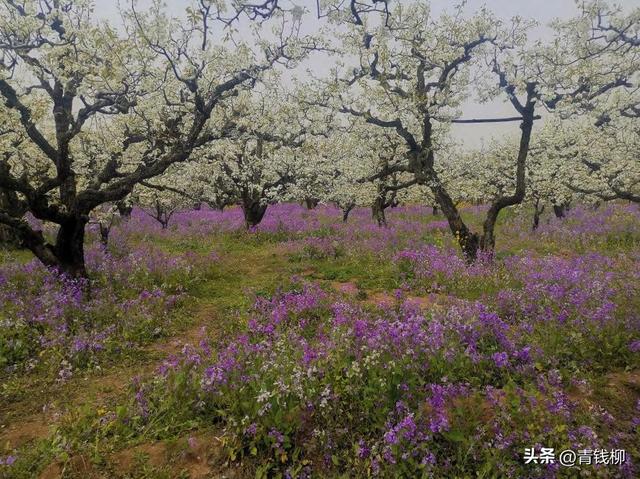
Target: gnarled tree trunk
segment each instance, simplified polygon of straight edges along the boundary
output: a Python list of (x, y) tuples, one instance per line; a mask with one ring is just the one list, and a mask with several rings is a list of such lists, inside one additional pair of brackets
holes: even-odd
[(258, 225), (262, 220), (266, 212), (268, 205), (259, 201), (260, 200), (254, 200), (250, 198), (244, 198), (242, 202), (242, 208), (244, 216), (246, 228), (249, 229)]
[(111, 224), (109, 223), (99, 222), (100, 241), (104, 249), (106, 249), (108, 245), (108, 242), (111, 228)]
[[(0, 223), (0, 247), (6, 247), (15, 248), (20, 246), (20, 241), (19, 237), (14, 230), (10, 227), (6, 225)], [(9, 193), (0, 188), (0, 210), (3, 209), (8, 210), (10, 206), (9, 201)]]
[(355, 203), (349, 203), (341, 208), (342, 210), (342, 220), (345, 224), (348, 220), (349, 215), (351, 211), (356, 207)]
[(457, 241), (460, 248), (468, 262), (472, 262), (476, 260), (479, 246), (480, 246), (480, 239), (478, 235), (470, 230), (466, 225), (452, 199), (446, 191), (434, 171), (432, 175), (431, 188), (433, 193), (444, 215), (448, 222), (449, 226)]
[(386, 207), (386, 204), (384, 196), (377, 196), (372, 205), (372, 217), (377, 223), (379, 227), (387, 227), (387, 223), (385, 211)]
[(84, 247), (85, 227), (88, 221), (88, 218), (73, 218), (59, 226), (54, 249), (60, 270), (72, 277), (78, 278), (87, 276), (84, 259)]
[(307, 209), (310, 210), (314, 209), (318, 206), (319, 202), (319, 200), (315, 198), (312, 198), (308, 197), (304, 199), (304, 203)]
[(569, 207), (568, 203), (564, 202), (562, 203), (555, 203), (552, 205), (555, 216), (560, 219), (565, 217), (567, 211)]
[(19, 240), (10, 227), (0, 224), (0, 247), (5, 247), (14, 248), (20, 245), (20, 241)]
[[(42, 231), (34, 229), (22, 218), (26, 210), (19, 200), (15, 192), (5, 190), (3, 202), (0, 206), (0, 223), (9, 227), (10, 235), (18, 240), (19, 245), (30, 250), (45, 266), (56, 269), (74, 278), (87, 277), (84, 258), (84, 244), (85, 228), (89, 218), (87, 214), (78, 213), (57, 214), (56, 219), (59, 227), (56, 236), (54, 244), (49, 244), (44, 237)], [(0, 168), (0, 173), (9, 174), (8, 168)], [(36, 211), (35, 216), (41, 220), (40, 211)]]
[(168, 207), (162, 203), (159, 199), (156, 199), (154, 207), (153, 213), (148, 213), (161, 224), (161, 229), (167, 229), (172, 216), (175, 211), (175, 207)]
[(535, 97), (535, 84), (531, 83), (527, 85), (527, 100), (523, 106), (516, 97), (510, 99), (521, 115), (520, 129), (522, 130), (516, 164), (516, 186), (514, 194), (509, 196), (501, 196), (494, 200), (487, 213), (483, 225), (482, 235), (472, 232), (464, 222), (455, 204), (443, 185), (434, 168), (434, 157), (431, 133), (432, 128), (431, 119), (426, 115), (423, 130), (424, 141), (426, 148), (422, 149), (416, 146), (410, 162), (418, 180), (430, 188), (456, 239), (467, 261), (471, 263), (477, 259), (479, 250), (487, 251), (492, 255), (495, 245), (495, 227), (500, 211), (506, 207), (521, 203), (525, 197), (526, 185), (525, 170), (534, 119)]
[(518, 155), (516, 163), (516, 186), (514, 194), (510, 196), (502, 196), (494, 200), (487, 213), (483, 226), (483, 233), (479, 243), (481, 249), (492, 253), (495, 247), (495, 226), (499, 214), (501, 210), (507, 207), (519, 204), (524, 200), (526, 189), (526, 161), (528, 154), (534, 118), (534, 109), (532, 101), (528, 100), (526, 105), (522, 111), (522, 121), (520, 127), (522, 131), (521, 135)]
[(116, 207), (118, 210), (120, 216), (124, 218), (130, 218), (133, 207), (125, 201), (123, 200), (124, 201), (119, 201), (115, 202)]
[(532, 230), (536, 230), (539, 227), (540, 217), (544, 211), (545, 207), (545, 205), (544, 204), (540, 205), (540, 200), (539, 198), (535, 200), (534, 208), (534, 212), (533, 219)]

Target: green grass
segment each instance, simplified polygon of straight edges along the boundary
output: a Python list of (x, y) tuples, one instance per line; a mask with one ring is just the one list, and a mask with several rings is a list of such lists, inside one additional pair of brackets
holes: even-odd
[(300, 268), (310, 272), (309, 277), (312, 279), (342, 282), (353, 282), (361, 289), (380, 291), (390, 291), (399, 287), (400, 283), (394, 268), (388, 261), (384, 261), (372, 254), (364, 254), (357, 257), (345, 256), (338, 258), (329, 258), (301, 261), (295, 258), (290, 261), (300, 264)]

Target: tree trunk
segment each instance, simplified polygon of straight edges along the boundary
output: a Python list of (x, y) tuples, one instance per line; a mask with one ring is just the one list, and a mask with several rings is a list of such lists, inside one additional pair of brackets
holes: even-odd
[(126, 218), (130, 218), (133, 207), (125, 202), (126, 201), (119, 201), (115, 203), (115, 204), (121, 217)]
[(432, 125), (430, 117), (426, 116), (423, 123), (423, 139), (424, 147), (413, 152), (409, 159), (409, 163), (418, 182), (429, 187), (437, 204), (440, 208), (448, 223), (451, 231), (455, 237), (467, 262), (472, 264), (476, 259), (479, 246), (479, 238), (477, 234), (470, 231), (460, 215), (456, 206), (443, 184), (434, 168), (434, 152), (432, 140)]
[(553, 204), (553, 208), (556, 218), (564, 218), (566, 215), (566, 205), (564, 204)]
[(108, 243), (111, 226), (110, 224), (105, 224), (101, 222), (99, 222), (100, 236), (100, 241), (104, 249), (106, 250)]
[(480, 246), (480, 239), (477, 233), (473, 233), (466, 225), (462, 219), (452, 199), (444, 189), (439, 181), (433, 184), (432, 191), (437, 199), (443, 214), (447, 220), (451, 231), (455, 236), (463, 254), (467, 262), (471, 263), (475, 261), (477, 257), (478, 250)]
[(18, 248), (21, 242), (18, 236), (12, 228), (8, 226), (0, 224), (0, 247), (14, 248)]
[(225, 207), (226, 207), (226, 203), (222, 201), (218, 201), (208, 202), (207, 200), (206, 204), (211, 208), (217, 211), (223, 212)]
[[(15, 248), (20, 246), (20, 239), (18, 234), (10, 227), (6, 225), (0, 224), (0, 247), (6, 247)], [(0, 188), (0, 210), (10, 210), (10, 202), (8, 194)]]
[(492, 256), (495, 246), (495, 226), (499, 215), (502, 209), (519, 204), (524, 200), (526, 191), (526, 160), (528, 156), (530, 140), (532, 132), (534, 117), (534, 104), (532, 100), (532, 92), (533, 87), (529, 84), (527, 105), (522, 112), (522, 121), (520, 125), (521, 135), (518, 154), (516, 164), (516, 183), (514, 195), (506, 196), (502, 195), (493, 201), (487, 213), (483, 226), (483, 233), (480, 238), (479, 245), (482, 250), (487, 252)]
[(8, 247), (13, 248), (19, 245), (19, 241), (18, 239), (10, 227), (4, 225), (0, 225), (0, 247)]
[(57, 263), (57, 267), (64, 273), (75, 278), (82, 278), (87, 277), (84, 258), (84, 242), (86, 219), (74, 218), (60, 225), (57, 235), (55, 245), (53, 249)]
[(351, 211), (355, 208), (355, 203), (351, 203), (342, 208), (342, 214), (343, 212), (342, 219), (343, 223), (347, 223), (349, 215)]
[(315, 198), (305, 198), (304, 202), (307, 209), (310, 210), (316, 208), (319, 203), (319, 200)]
[(438, 206), (437, 205), (433, 205), (432, 208), (432, 214), (433, 216), (437, 216), (439, 214), (438, 210)]
[(245, 221), (246, 228), (249, 229), (259, 224), (262, 220), (265, 214), (267, 209), (267, 205), (255, 200), (245, 199), (247, 200), (243, 200), (242, 207), (243, 212)]
[(475, 261), (477, 257), (478, 250), (480, 246), (480, 239), (477, 233), (473, 233), (465, 224), (455, 204), (443, 186), (434, 170), (426, 172), (429, 179), (429, 185), (442, 212), (448, 222), (451, 231), (455, 237), (467, 262), (471, 263)]
[[(387, 227), (387, 223), (385, 211), (391, 201), (387, 201), (387, 194), (388, 192), (384, 183), (379, 183), (377, 187), (377, 194), (372, 205), (372, 217), (377, 223), (379, 227)], [(393, 195), (391, 199), (393, 200)]]
[(176, 209), (171, 209), (164, 206), (160, 201), (156, 200), (155, 208), (155, 212), (151, 215), (161, 224), (161, 229), (167, 229), (168, 225), (173, 214)]
[(534, 212), (532, 230), (536, 230), (539, 226), (540, 218), (541, 214), (544, 212), (545, 206), (543, 203), (541, 207), (540, 205), (540, 200), (536, 198), (536, 201), (534, 205)]
[(372, 208), (372, 217), (377, 223), (379, 227), (387, 227), (387, 224), (385, 212), (386, 205), (383, 197), (378, 196), (374, 201)]

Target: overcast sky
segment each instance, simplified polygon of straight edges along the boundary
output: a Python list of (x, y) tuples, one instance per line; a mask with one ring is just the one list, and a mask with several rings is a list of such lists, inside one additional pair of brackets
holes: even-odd
[[(543, 38), (548, 31), (545, 25), (555, 18), (568, 18), (576, 15), (578, 11), (574, 0), (467, 0), (466, 9), (470, 14), (485, 5), (499, 17), (509, 19), (517, 15), (536, 20), (541, 26), (532, 32), (532, 36)], [(503, 136), (507, 133), (517, 131), (518, 123), (504, 123), (500, 124), (490, 124), (454, 125), (453, 134), (469, 148), (479, 147), (493, 136)], [(513, 107), (504, 101), (497, 101), (487, 104), (479, 104), (470, 100), (463, 107), (463, 118), (513, 116)], [(101, 18), (118, 21), (118, 0), (101, 0), (96, 2), (96, 14)], [(307, 27), (310, 31), (316, 23), (314, 14), (316, 10), (316, 0), (289, 0), (294, 4), (305, 7), (308, 11)], [(168, 9), (174, 16), (180, 16), (191, 2), (187, 0), (165, 0)], [(434, 16), (450, 9), (460, 1), (444, 0), (433, 0), (430, 2)], [(640, 0), (619, 0), (614, 3), (620, 5), (626, 10), (640, 6)], [(316, 55), (312, 62), (331, 61), (321, 55)], [(151, 0), (138, 0), (141, 7), (149, 4)], [(322, 70), (322, 65), (317, 65), (315, 69)]]

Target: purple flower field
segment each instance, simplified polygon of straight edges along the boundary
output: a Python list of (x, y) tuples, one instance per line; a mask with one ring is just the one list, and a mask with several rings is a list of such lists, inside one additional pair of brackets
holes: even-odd
[[(76, 388), (80, 375), (100, 381), (100, 370), (115, 366), (136, 351), (161, 351), (136, 372), (120, 378), (129, 388), (93, 407), (66, 410), (45, 433), (26, 442), (0, 442), (0, 474), (24, 477), (61, 466), (80, 477), (176, 477), (184, 469), (188, 477), (407, 477), (639, 477), (640, 450), (640, 209), (617, 203), (596, 210), (575, 206), (564, 219), (548, 219), (531, 233), (527, 211), (513, 212), (502, 221), (495, 257), (481, 257), (470, 266), (460, 254), (444, 220), (422, 207), (397, 207), (388, 214), (388, 228), (375, 226), (367, 209), (356, 209), (345, 224), (338, 209), (322, 205), (312, 210), (287, 203), (271, 207), (261, 224), (247, 232), (240, 209), (177, 212), (166, 230), (140, 209), (113, 227), (107, 250), (99, 243), (96, 230), (91, 232), (86, 255), (90, 280), (69, 280), (25, 256), (7, 254), (0, 266), (0, 371), (4, 384), (1, 409), (10, 413), (11, 430), (30, 418), (19, 411), (28, 400), (28, 377), (61, 391)], [(564, 450), (625, 450), (625, 461), (560, 467), (557, 462), (524, 463), (525, 448)], [(127, 446), (163, 448), (168, 459), (143, 465), (123, 467), (119, 451)], [(193, 452), (210, 476), (189, 474)], [(463, 209), (470, 222), (479, 221), (480, 206)], [(179, 444), (173, 457), (168, 444)], [(78, 466), (79, 457), (92, 465)]]

